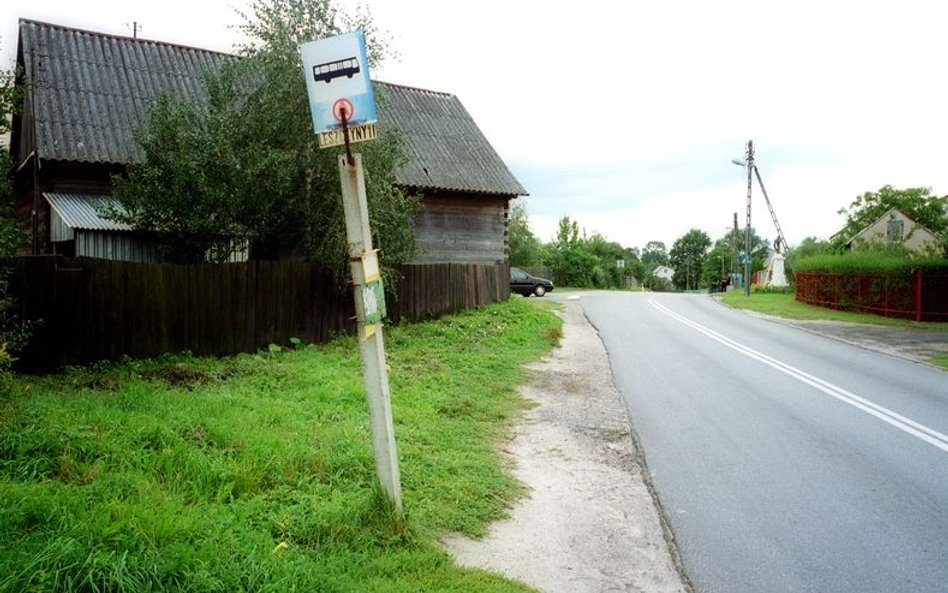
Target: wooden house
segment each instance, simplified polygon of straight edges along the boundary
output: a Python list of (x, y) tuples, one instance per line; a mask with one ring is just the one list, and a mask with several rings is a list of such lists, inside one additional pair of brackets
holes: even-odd
[[(95, 206), (109, 200), (112, 176), (143, 157), (133, 132), (146, 122), (151, 102), (164, 92), (197, 102), (205, 101), (204, 76), (237, 57), (201, 49), (99, 33), (28, 20), (20, 20), (17, 59), (24, 96), (20, 113), (15, 117), (10, 149), (16, 166), (15, 193), (17, 220), (29, 230), (28, 254), (56, 253), (153, 262), (157, 252), (148, 246), (148, 236), (99, 218)], [(418, 249), (417, 263), (506, 264), (506, 233), (509, 199), (527, 194), (454, 95), (384, 83), (377, 83), (379, 93), (386, 96), (379, 106), (380, 127), (398, 128), (411, 161), (398, 172), (398, 183), (422, 196), (415, 227)]]

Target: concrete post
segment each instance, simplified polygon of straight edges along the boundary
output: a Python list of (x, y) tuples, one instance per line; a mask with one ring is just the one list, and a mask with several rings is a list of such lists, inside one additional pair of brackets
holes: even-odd
[(377, 475), (383, 492), (400, 516), (403, 511), (399, 466), (397, 456), (381, 322), (366, 324), (366, 316), (364, 294), (367, 289), (363, 261), (367, 254), (374, 257), (368, 214), (361, 155), (354, 154), (351, 166), (346, 155), (340, 155), (338, 164), (340, 175), (358, 326), (358, 335), (370, 422)]

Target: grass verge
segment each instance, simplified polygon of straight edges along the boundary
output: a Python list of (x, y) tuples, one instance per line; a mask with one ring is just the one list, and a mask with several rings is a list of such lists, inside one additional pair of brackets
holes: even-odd
[(178, 357), (74, 369), (56, 376), (7, 378), (0, 396), (0, 591), (172, 591), (205, 592), (267, 591), (372, 592), (447, 591), (500, 592), (528, 590), (499, 576), (457, 567), (433, 541), (443, 531), (483, 534), (487, 523), (503, 516), (522, 489), (506, 471), (497, 446), (523, 405), (513, 387), (525, 377), (521, 365), (546, 353), (558, 339), (561, 321), (549, 312), (516, 298), (504, 303), (426, 323), (392, 327), (386, 333), (395, 426), (407, 515), (404, 523), (392, 517), (377, 491), (358, 351), (352, 338), (341, 338), (330, 344), (217, 359)]
[(735, 308), (744, 309), (788, 319), (807, 320), (828, 320), (898, 327), (910, 327), (924, 329), (948, 329), (948, 323), (920, 323), (908, 320), (883, 317), (869, 314), (835, 310), (811, 305), (797, 301), (792, 293), (753, 293), (748, 297), (742, 291), (734, 290), (723, 294), (721, 298), (724, 303)]
[(934, 365), (938, 366), (947, 370), (948, 370), (948, 353), (943, 353), (933, 357), (931, 361)]
[[(796, 301), (792, 293), (752, 293), (749, 297), (739, 291), (732, 291), (723, 294), (721, 298), (724, 303), (735, 308), (749, 310), (787, 319), (806, 320), (828, 320), (896, 327), (903, 327), (930, 330), (948, 330), (948, 323), (920, 323), (908, 320), (888, 318), (869, 314), (834, 310), (807, 304)], [(948, 370), (948, 351), (931, 357), (930, 363)]]

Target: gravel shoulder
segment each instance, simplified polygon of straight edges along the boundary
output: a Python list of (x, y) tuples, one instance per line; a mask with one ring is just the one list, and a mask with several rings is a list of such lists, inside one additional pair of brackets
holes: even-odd
[(536, 406), (526, 412), (506, 450), (516, 476), (529, 488), (529, 495), (512, 509), (509, 518), (495, 523), (485, 537), (475, 541), (459, 535), (444, 536), (441, 543), (463, 565), (495, 571), (523, 582), (545, 593), (626, 592), (672, 593), (692, 591), (681, 572), (669, 531), (665, 527), (645, 477), (644, 461), (634, 440), (623, 399), (614, 385), (606, 351), (595, 329), (588, 323), (578, 302), (564, 301), (562, 345), (542, 361), (530, 367), (532, 378), (520, 393)]

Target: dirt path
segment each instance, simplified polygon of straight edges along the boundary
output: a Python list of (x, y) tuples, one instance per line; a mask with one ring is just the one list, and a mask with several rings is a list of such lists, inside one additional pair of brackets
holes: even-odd
[(642, 459), (633, 440), (624, 402), (614, 386), (605, 349), (595, 329), (587, 322), (578, 303), (566, 301), (562, 346), (533, 367), (533, 379), (522, 391), (524, 397), (537, 403), (517, 428), (509, 450), (516, 476), (530, 488), (530, 495), (514, 508), (509, 519), (494, 524), (487, 536), (477, 541), (451, 535), (441, 540), (461, 564), (496, 571), (526, 583), (545, 593), (626, 592), (685, 592), (690, 590), (682, 579), (651, 494), (645, 482)]

